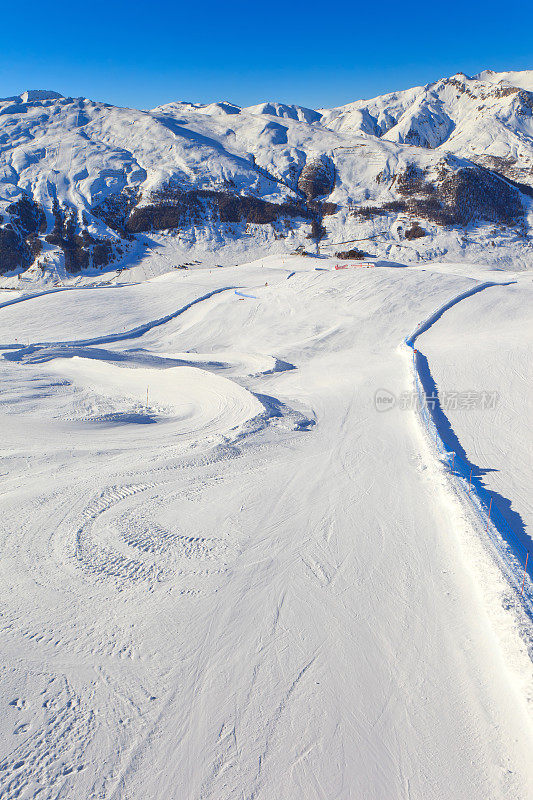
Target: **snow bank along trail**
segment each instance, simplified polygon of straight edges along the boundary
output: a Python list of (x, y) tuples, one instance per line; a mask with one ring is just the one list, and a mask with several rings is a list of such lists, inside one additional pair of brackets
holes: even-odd
[[(413, 362), (422, 402), (422, 421), (465, 493), (467, 500), (473, 504), (496, 550), (503, 569), (531, 619), (533, 612), (531, 578), (533, 574), (529, 558), (531, 547), (531, 505), (524, 488), (531, 476), (531, 432), (526, 420), (531, 419), (531, 401), (527, 388), (527, 376), (531, 369), (531, 333), (527, 308), (531, 300), (531, 281), (526, 277), (519, 281), (481, 284), (434, 314), (405, 342), (412, 348), (420, 334), (430, 333), (429, 344), (436, 362), (439, 382), (445, 393), (453, 379), (468, 380), (473, 400), (485, 394), (492, 399), (485, 414), (476, 414), (476, 405), (471, 405), (469, 414), (455, 402), (449, 403), (450, 409), (444, 412), (427, 359), (420, 351), (414, 349)], [(495, 296), (485, 296), (474, 304), (469, 301), (468, 310), (454, 311), (457, 303), (491, 286), (499, 287)], [(468, 335), (468, 355), (458, 363), (454, 358), (454, 350), (465, 345), (457, 341), (457, 330)], [(497, 443), (495, 464), (497, 469), (485, 466), (493, 441)], [(437, 326), (435, 333), (430, 330), (445, 312), (453, 309), (452, 319)], [(449, 420), (450, 416), (462, 435), (459, 440)], [(428, 405), (424, 399), (429, 395), (437, 399)], [(493, 489), (509, 489), (504, 495)], [(519, 510), (514, 509), (518, 500)]]
[[(407, 269), (315, 271), (313, 260), (293, 258), (290, 265), (271, 259), (228, 270), (167, 276), (141, 285), (94, 292), (105, 300), (105, 313), (69, 291), (0, 309), (0, 340), (9, 346), (23, 337), (24, 348), (0, 350), (2, 444), (0, 470), (4, 490), (0, 503), (0, 632), (5, 664), (0, 693), (0, 792), (5, 797), (228, 800), (235, 798), (324, 799), (529, 798), (533, 793), (531, 720), (522, 689), (530, 679), (529, 662), (516, 643), (512, 665), (494, 629), (457, 530), (456, 510), (446, 503), (419, 451), (419, 434), (412, 417), (396, 407), (384, 415), (374, 407), (375, 391), (382, 387), (397, 395), (409, 388), (398, 344), (418, 321), (473, 286), (468, 276)], [(192, 306), (193, 301), (231, 285), (254, 299), (222, 291)], [(120, 336), (124, 329), (139, 332), (133, 341)]]
[(531, 542), (525, 531), (520, 515), (513, 511), (509, 500), (487, 490), (481, 477), (486, 470), (482, 470), (470, 461), (450, 425), (439, 398), (437, 389), (426, 358), (414, 345), (419, 336), (429, 330), (446, 312), (462, 301), (489, 287), (507, 287), (509, 283), (485, 282), (451, 300), (417, 327), (416, 331), (404, 341), (413, 351), (413, 367), (421, 420), (432, 441), (447, 464), (451, 474), (458, 478), (465, 495), (465, 499), (471, 503), (481, 519), (486, 532), (495, 546), (504, 569), (511, 583), (520, 596), (520, 601), (526, 609), (529, 616), (533, 620), (533, 604), (530, 580), (533, 574), (533, 563), (529, 565), (529, 553)]

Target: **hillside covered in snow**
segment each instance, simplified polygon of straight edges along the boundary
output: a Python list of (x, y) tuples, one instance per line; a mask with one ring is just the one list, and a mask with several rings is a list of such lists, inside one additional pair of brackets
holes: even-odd
[(271, 102), (241, 108), (231, 103), (174, 102), (141, 111), (39, 89), (0, 101), (0, 648), (0, 800), (531, 800), (533, 793), (533, 641), (532, 362), (533, 74), (484, 71), (328, 110)]
[[(71, 285), (37, 292), (0, 291), (1, 472), (0, 513), (0, 646), (4, 658), (0, 686), (0, 798), (8, 800), (529, 800), (533, 795), (533, 671), (532, 667), (533, 571), (502, 557), (509, 554), (461, 476), (451, 471), (411, 405), (414, 371), (408, 336), (434, 375), (443, 407), (447, 396), (471, 401), (445, 405), (446, 432), (458, 434), (453, 450), (472, 462), (474, 488), (483, 481), (491, 496), (530, 547), (533, 528), (531, 493), (531, 273), (454, 263), (335, 270), (336, 260), (275, 255), (238, 266), (173, 270), (148, 280), (93, 287)], [(398, 401), (384, 413), (375, 401), (384, 390)], [(488, 388), (500, 401), (485, 408), (475, 402)]]
[(241, 108), (227, 101), (205, 105), (176, 101), (148, 111), (120, 108), (83, 98), (64, 97), (54, 91), (33, 90), (0, 101), (0, 273), (8, 279), (25, 273), (38, 281), (86, 273), (93, 275), (138, 264), (151, 252), (166, 253), (167, 268), (188, 258), (235, 264), (237, 253), (252, 256), (319, 248), (327, 254), (354, 249), (370, 255), (412, 261), (449, 255), (505, 265), (528, 266), (533, 263), (531, 236), (533, 192), (533, 71), (501, 73), (485, 71), (471, 79), (462, 73), (430, 84), (331, 109), (316, 110), (272, 102)]

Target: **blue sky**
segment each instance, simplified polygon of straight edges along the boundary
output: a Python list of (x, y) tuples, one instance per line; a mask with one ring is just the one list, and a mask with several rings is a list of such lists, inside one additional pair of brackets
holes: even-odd
[(482, 69), (533, 69), (533, 2), (469, 2), (401, 4), (397, 2), (286, 2), (193, 2), (92, 0), (88, 3), (56, 1), (49, 4), (28, 2), (4, 4), (0, 17), (0, 97), (18, 94), (28, 88), (52, 88), (66, 95), (85, 96), (119, 105), (147, 108), (175, 99), (208, 102), (225, 99), (243, 106), (268, 99), (315, 107), (332, 106), (423, 83), (462, 71), (472, 75)]

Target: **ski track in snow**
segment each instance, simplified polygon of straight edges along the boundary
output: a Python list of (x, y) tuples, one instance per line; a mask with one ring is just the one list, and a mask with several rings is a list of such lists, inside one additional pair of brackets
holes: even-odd
[[(28, 355), (34, 352), (38, 349), (50, 346), (59, 346), (67, 348), (80, 347), (107, 344), (138, 338), (154, 328), (158, 327), (165, 324), (181, 315), (196, 305), (220, 293), (231, 290), (234, 287), (223, 287), (214, 290), (194, 300), (170, 314), (158, 319), (152, 320), (131, 330), (105, 336), (79, 340), (68, 341), (59, 343), (55, 342), (43, 342), (35, 343), (26, 347), (21, 347), (20, 351), (17, 355)], [(14, 345), (0, 345), (0, 349), (6, 349)]]
[[(48, 787), (49, 796), (61, 796), (68, 778), (86, 769), (83, 758), (84, 747), (94, 734), (97, 723), (94, 712), (85, 706), (66, 681), (61, 682), (55, 678), (51, 678), (39, 698), (44, 714), (44, 721), (9, 757), (0, 761), (0, 795), (11, 798), (36, 797), (42, 792), (33, 790), (40, 785)], [(33, 727), (28, 723), (15, 729), (15, 736)], [(25, 703), (22, 707), (25, 712)]]
[(457, 297), (453, 298), (428, 317), (426, 320), (419, 324), (413, 333), (405, 339), (405, 343), (413, 349), (416, 339), (431, 327), (442, 317), (444, 313), (452, 308), (458, 303), (489, 287), (498, 286), (507, 286), (516, 282), (484, 282), (464, 292), (460, 293)]
[[(389, 269), (339, 273), (319, 271), (302, 257), (287, 282), (287, 269), (265, 281), (260, 266), (242, 268), (242, 284), (257, 295), (244, 302), (227, 286), (203, 294), (176, 311), (117, 333), (16, 347), (5, 345), (0, 365), (11, 392), (0, 407), (6, 425), (0, 472), (12, 499), (4, 502), (0, 525), (2, 613), (0, 627), (7, 663), (0, 700), (8, 708), (0, 735), (0, 793), (8, 798), (115, 800), (187, 798), (192, 800), (353, 798), (399, 800), (454, 796), (454, 800), (527, 800), (531, 789), (529, 716), (506, 668), (450, 527), (450, 518), (424, 468), (405, 415), (378, 415), (369, 400), (379, 384), (400, 392), (406, 377), (396, 346), (423, 308), (428, 316), (406, 342), (411, 343), (455, 303), (494, 283), (463, 290), (468, 277)], [(192, 369), (200, 382), (193, 415), (171, 410), (159, 378)], [(99, 350), (99, 346), (140, 338), (155, 330), (143, 351)], [(226, 299), (190, 320), (184, 312), (218, 294)], [(46, 296), (24, 306), (30, 315), (44, 313)], [(150, 374), (153, 407), (144, 407), (145, 371)], [(177, 384), (185, 398), (195, 385), (192, 377)], [(136, 415), (152, 416), (156, 424), (139, 425)], [(195, 358), (173, 357), (195, 345)]]

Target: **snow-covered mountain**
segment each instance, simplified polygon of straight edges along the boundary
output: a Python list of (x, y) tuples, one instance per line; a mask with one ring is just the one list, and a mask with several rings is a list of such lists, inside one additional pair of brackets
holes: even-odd
[(452, 249), (473, 253), (487, 243), (510, 243), (522, 263), (531, 260), (529, 242), (533, 188), (533, 72), (505, 73), (486, 71), (471, 79), (461, 74), (429, 84), (332, 109), (315, 110), (272, 102), (241, 108), (227, 101), (205, 105), (176, 101), (149, 111), (121, 108), (82, 98), (66, 98), (53, 91), (33, 90), (0, 102), (0, 272), (11, 274), (30, 268), (75, 273), (127, 265), (153, 243), (194, 256), (216, 253), (218, 261), (238, 243), (243, 250), (287, 251), (319, 242), (332, 252), (338, 244), (356, 242), (380, 255), (400, 250), (406, 258), (430, 257)]
[(461, 73), (430, 85), (382, 96), (369, 101), (359, 101), (343, 107), (324, 112), (321, 123), (339, 132), (367, 133), (393, 142), (410, 144), (425, 148), (440, 149), (485, 163), (504, 172), (511, 171), (513, 178), (521, 177), (527, 185), (533, 186), (532, 116), (533, 100), (533, 72), (497, 74), (487, 71), (473, 80)]

